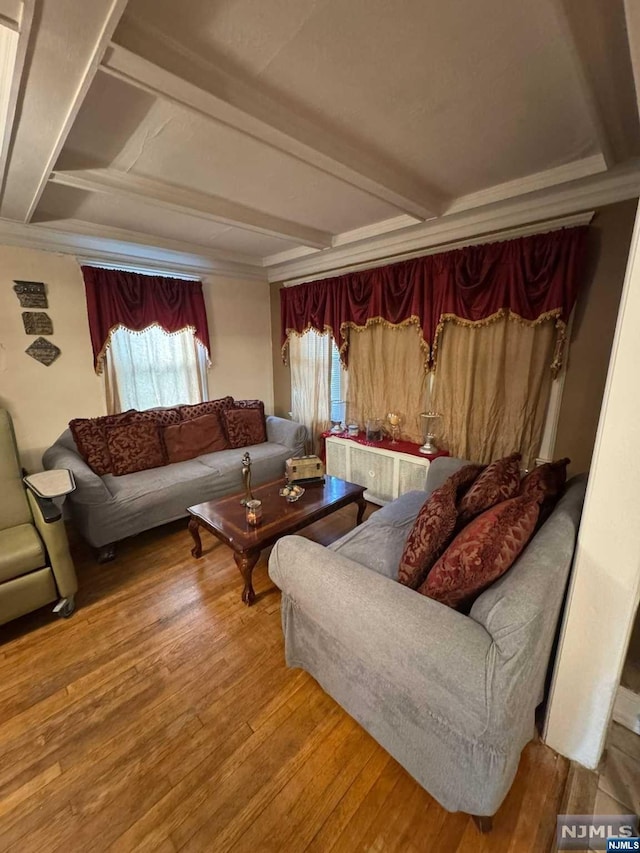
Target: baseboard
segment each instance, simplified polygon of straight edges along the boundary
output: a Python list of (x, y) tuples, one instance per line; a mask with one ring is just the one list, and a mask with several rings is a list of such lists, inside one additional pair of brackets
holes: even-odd
[(618, 723), (624, 726), (637, 734), (640, 734), (640, 695), (627, 688), (620, 686), (617, 692), (613, 713), (613, 719)]

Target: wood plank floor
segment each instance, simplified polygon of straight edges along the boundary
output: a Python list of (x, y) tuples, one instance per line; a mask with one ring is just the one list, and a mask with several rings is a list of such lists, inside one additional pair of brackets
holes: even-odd
[[(240, 602), (241, 579), (227, 548), (203, 534), (204, 557), (193, 561), (185, 521), (144, 534), (121, 545), (116, 562), (99, 567), (83, 543), (73, 543), (80, 583), (79, 612), (65, 622), (41, 610), (0, 629), (0, 851), (124, 851), (215, 851), (288, 851), (462, 852), (545, 851), (550, 847), (567, 771), (566, 762), (538, 742), (526, 748), (516, 780), (487, 837), (480, 836), (467, 816), (447, 813), (304, 672), (285, 668), (279, 616), (279, 593), (268, 578), (264, 556), (253, 574), (258, 602), (249, 609)], [(349, 507), (307, 529), (306, 536), (327, 543), (352, 527), (356, 509)]]

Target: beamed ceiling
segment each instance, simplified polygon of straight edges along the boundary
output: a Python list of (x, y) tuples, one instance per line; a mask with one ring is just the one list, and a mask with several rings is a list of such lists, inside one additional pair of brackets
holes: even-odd
[(198, 273), (216, 272), (274, 280), (321, 272), (563, 216), (640, 193), (640, 129), (633, 73), (640, 71), (634, 1), (571, 0), (147, 0), (0, 0), (0, 23), (20, 32), (15, 63), (6, 71), (11, 85), (0, 165), (4, 171), (0, 211), (0, 241), (62, 251), (109, 262)]

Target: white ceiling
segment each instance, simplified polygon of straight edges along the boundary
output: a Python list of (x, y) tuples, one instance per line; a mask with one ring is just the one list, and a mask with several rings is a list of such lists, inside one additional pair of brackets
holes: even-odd
[(1, 162), (4, 178), (0, 208), (0, 240), (162, 266), (169, 256), (176, 267), (275, 279), (336, 268), (351, 260), (367, 260), (558, 215), (640, 193), (640, 129), (634, 85), (634, 33), (629, 41), (623, 0), (416, 0), (188, 0), (0, 0), (0, 22), (20, 31)]

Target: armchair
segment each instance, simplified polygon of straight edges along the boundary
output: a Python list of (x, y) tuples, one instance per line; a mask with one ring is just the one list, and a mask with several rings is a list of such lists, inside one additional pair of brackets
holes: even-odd
[(56, 600), (55, 611), (65, 618), (71, 615), (75, 608), (74, 596), (77, 590), (77, 580), (69, 549), (61, 512), (53, 502), (38, 495), (31, 489), (25, 489), (22, 479), (12, 422), (7, 410), (0, 409), (0, 625)]

